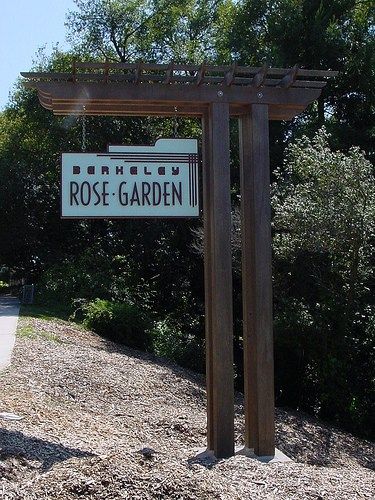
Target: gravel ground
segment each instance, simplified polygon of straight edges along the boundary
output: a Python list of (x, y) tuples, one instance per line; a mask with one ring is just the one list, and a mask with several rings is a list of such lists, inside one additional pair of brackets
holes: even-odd
[[(160, 359), (110, 343), (69, 323), (26, 318), (20, 318), (18, 337), (11, 367), (0, 374), (0, 412), (12, 412), (25, 418), (18, 421), (0, 420), (0, 499), (7, 499), (148, 499), (275, 499), (279, 500), (304, 499), (375, 499), (374, 444), (355, 438), (305, 415), (277, 410), (277, 446), (294, 462), (266, 465), (240, 455), (224, 460), (198, 460), (197, 451), (204, 448), (206, 427), (204, 382), (201, 377)], [(240, 445), (243, 433), (242, 398), (237, 395), (236, 436)]]

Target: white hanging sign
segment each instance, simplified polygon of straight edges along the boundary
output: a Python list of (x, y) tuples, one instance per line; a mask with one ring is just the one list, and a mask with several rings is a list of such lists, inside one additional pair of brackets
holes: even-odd
[(154, 146), (108, 146), (108, 153), (62, 153), (61, 193), (61, 218), (121, 218), (144, 217), (199, 217), (198, 148), (197, 139), (159, 139)]

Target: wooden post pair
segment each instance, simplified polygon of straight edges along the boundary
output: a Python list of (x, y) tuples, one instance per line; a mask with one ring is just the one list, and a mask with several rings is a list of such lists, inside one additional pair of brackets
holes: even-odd
[[(257, 456), (274, 455), (274, 397), (271, 258), (269, 141), (268, 120), (268, 106), (263, 104), (250, 104), (245, 114), (240, 117), (242, 246), (243, 322), (245, 402), (245, 447), (254, 449)], [(207, 414), (207, 429), (208, 449), (213, 451), (217, 458), (234, 455), (234, 391), (231, 231), (230, 169), (229, 120), (229, 104), (224, 103), (210, 103), (208, 115), (203, 116), (204, 194), (206, 338)]]

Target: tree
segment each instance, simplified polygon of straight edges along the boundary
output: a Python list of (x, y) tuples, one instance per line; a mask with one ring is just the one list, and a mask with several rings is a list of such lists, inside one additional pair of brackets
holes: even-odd
[(304, 137), (289, 146), (283, 167), (277, 170), (272, 193), (275, 267), (275, 324), (279, 401), (303, 407), (324, 417), (336, 420), (363, 433), (370, 432), (371, 393), (374, 388), (372, 377), (375, 359), (369, 347), (374, 341), (375, 303), (371, 289), (374, 283), (375, 217), (375, 182), (372, 165), (358, 148), (351, 148), (347, 154), (331, 150), (328, 143), (329, 137), (323, 128), (312, 140)]
[(137, 60), (160, 62), (168, 62), (173, 58), (176, 62), (197, 61), (212, 57), (213, 52), (212, 35), (218, 16), (218, 9), (224, 0), (210, 0), (203, 2), (194, 0), (74, 0), (79, 10), (70, 12), (66, 24), (73, 47), (81, 54), (88, 53), (90, 57), (105, 58), (115, 61), (130, 62)]
[(367, 153), (371, 159), (375, 158), (374, 140), (375, 120), (375, 66), (374, 5), (371, 0), (281, 0), (276, 2), (268, 0), (244, 0), (233, 7), (231, 14), (233, 21), (227, 24), (221, 22), (221, 26), (226, 27), (225, 33), (220, 33), (217, 39), (219, 58), (223, 59), (233, 58), (240, 63), (256, 66), (266, 62), (271, 66), (282, 67), (291, 67), (296, 64), (301, 67), (311, 69), (332, 69), (340, 72), (338, 77), (328, 82), (319, 99), (304, 113), (288, 126), (278, 126), (271, 128), (271, 143), (278, 143), (279, 147), (271, 149), (273, 164), (276, 165), (291, 132), (299, 136), (303, 133), (313, 133), (324, 124), (333, 135), (335, 147), (347, 149), (352, 145), (357, 145)]

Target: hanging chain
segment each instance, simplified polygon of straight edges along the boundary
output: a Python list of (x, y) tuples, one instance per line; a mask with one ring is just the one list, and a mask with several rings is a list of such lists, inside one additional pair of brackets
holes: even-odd
[(173, 127), (174, 138), (177, 138), (178, 134), (178, 127), (179, 125), (177, 115), (178, 108), (176, 107), (174, 107), (174, 112), (175, 112), (174, 116), (174, 120)]
[(86, 110), (85, 106), (83, 106), (82, 123), (82, 152), (86, 152), (86, 119), (85, 110)]

